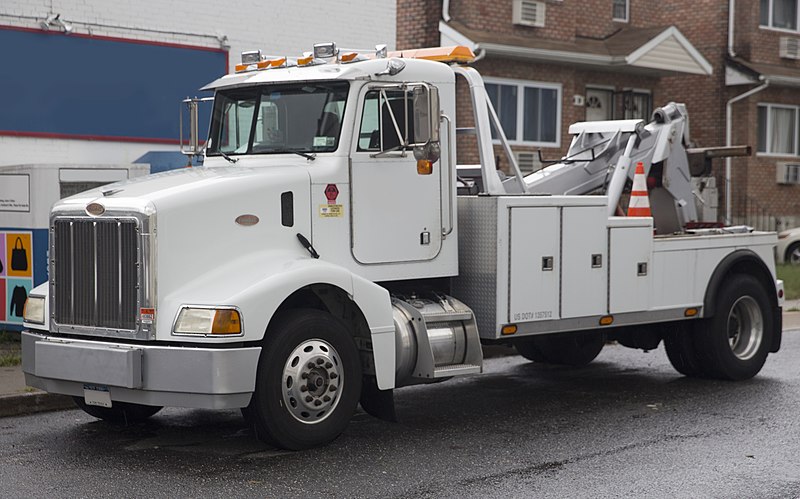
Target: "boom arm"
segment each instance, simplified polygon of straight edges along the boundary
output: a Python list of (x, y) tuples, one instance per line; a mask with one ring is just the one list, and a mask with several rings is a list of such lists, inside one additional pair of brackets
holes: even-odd
[(569, 130), (574, 136), (567, 154), (560, 162), (544, 168), (525, 177), (527, 193), (539, 193), (580, 195), (603, 190), (608, 194), (608, 211), (610, 216), (614, 213), (627, 177), (632, 179), (634, 171), (630, 166), (641, 161), (647, 175), (655, 164), (663, 168), (659, 187), (663, 192), (656, 193), (652, 202), (659, 203), (662, 210), (666, 208), (664, 204), (672, 203), (675, 215), (672, 225), (683, 227), (686, 223), (698, 220), (693, 196), (690, 171), (685, 146), (688, 141), (688, 115), (683, 104), (671, 103), (653, 112), (654, 120), (645, 126), (641, 120), (624, 120), (576, 123)]

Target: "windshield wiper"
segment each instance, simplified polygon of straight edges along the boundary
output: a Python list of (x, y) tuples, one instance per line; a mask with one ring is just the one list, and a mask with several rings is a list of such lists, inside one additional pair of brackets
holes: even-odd
[(238, 160), (239, 159), (233, 158), (232, 158), (227, 154), (224, 152), (220, 150), (216, 151), (225, 159), (229, 162), (233, 164), (235, 164)]
[(316, 156), (313, 154), (311, 154), (297, 150), (287, 149), (277, 149), (273, 150), (270, 150), (269, 153), (274, 154), (291, 153), (296, 154), (305, 158), (312, 161), (316, 159)]

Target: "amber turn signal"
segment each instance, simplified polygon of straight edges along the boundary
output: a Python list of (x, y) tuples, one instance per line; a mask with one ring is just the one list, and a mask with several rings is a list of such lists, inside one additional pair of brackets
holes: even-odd
[(417, 173), (421, 175), (429, 175), (433, 173), (433, 162), (426, 160), (422, 159), (417, 161)]
[(230, 309), (221, 309), (216, 311), (212, 325), (211, 334), (241, 334), (241, 323), (238, 311)]

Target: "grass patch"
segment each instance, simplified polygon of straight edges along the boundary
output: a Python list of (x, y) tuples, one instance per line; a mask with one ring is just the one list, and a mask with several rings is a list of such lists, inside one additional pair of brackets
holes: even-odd
[(17, 366), (21, 364), (21, 354), (18, 352), (12, 352), (8, 353), (0, 353), (0, 367), (12, 367)]
[(793, 265), (784, 264), (780, 265), (777, 265), (777, 274), (778, 278), (783, 280), (786, 298), (791, 300), (800, 299), (800, 265)]
[(21, 343), (21, 335), (19, 331), (0, 330), (0, 344), (7, 343)]

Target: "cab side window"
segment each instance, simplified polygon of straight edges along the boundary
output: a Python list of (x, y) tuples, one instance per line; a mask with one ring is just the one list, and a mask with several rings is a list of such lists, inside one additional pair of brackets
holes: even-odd
[(367, 93), (365, 98), (358, 143), (358, 151), (371, 151), (376, 152), (400, 149), (401, 144), (413, 142), (414, 136), (413, 109), (413, 100), (408, 92), (400, 90), (372, 90)]

